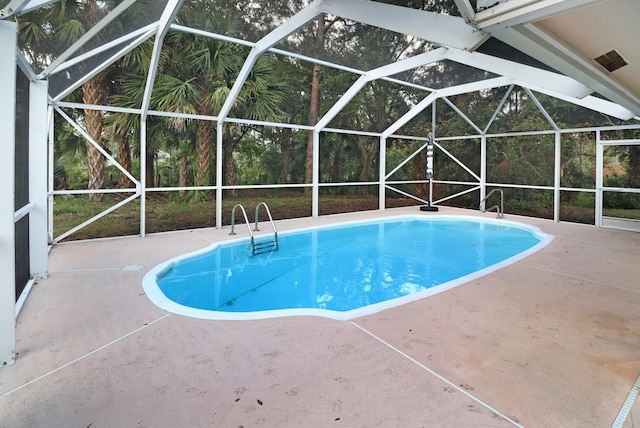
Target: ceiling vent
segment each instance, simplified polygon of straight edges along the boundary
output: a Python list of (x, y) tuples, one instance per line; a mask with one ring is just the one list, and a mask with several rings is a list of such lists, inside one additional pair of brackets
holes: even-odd
[(594, 59), (596, 61), (608, 71), (612, 72), (628, 64), (618, 51), (613, 50)]

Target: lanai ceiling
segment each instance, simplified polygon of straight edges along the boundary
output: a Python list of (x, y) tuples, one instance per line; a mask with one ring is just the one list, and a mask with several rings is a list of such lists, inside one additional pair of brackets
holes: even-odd
[[(467, 0), (455, 0), (466, 20), (472, 26), (535, 58), (558, 71), (579, 81), (604, 97), (625, 107), (638, 115), (640, 110), (640, 51), (637, 47), (637, 41), (640, 36), (638, 21), (640, 14), (640, 3), (636, 0), (510, 0), (499, 2), (492, 0), (478, 1), (480, 11), (476, 12)], [(627, 64), (610, 72), (595, 59), (616, 51)]]
[[(360, 70), (362, 83), (380, 78), (388, 78), (409, 69), (426, 66), (441, 61), (451, 61), (488, 72), (482, 79), (447, 88), (435, 88), (433, 96), (444, 96), (510, 84), (516, 84), (627, 120), (640, 115), (640, 53), (635, 45), (640, 35), (640, 27), (635, 23), (640, 13), (640, 3), (636, 0), (454, 0), (459, 12), (447, 15), (367, 0), (318, 0), (296, 6), (291, 17), (245, 43), (253, 48), (245, 64), (245, 73), (249, 70), (256, 56), (278, 47), (280, 43), (323, 14), (340, 17), (416, 37), (430, 42), (431, 48), (394, 64), (381, 65), (368, 70)], [(157, 9), (155, 21), (121, 35), (103, 48), (95, 48), (88, 52), (81, 48), (136, 1), (123, 0), (97, 26), (71, 45), (49, 55), (49, 64), (39, 68), (25, 58), (22, 65), (32, 67), (34, 76), (51, 80), (51, 97), (58, 100), (147, 38), (161, 39), (171, 27), (176, 28), (175, 18), (183, 1), (165, 0), (150, 3)], [(24, 15), (55, 2), (50, 0), (8, 0), (0, 3), (5, 5), (0, 12), (0, 18), (7, 19)], [(268, 7), (266, 3), (247, 1), (245, 7)], [(91, 68), (77, 66), (84, 61), (94, 64)], [(225, 117), (225, 106), (219, 117)], [(242, 74), (237, 83), (242, 86)]]

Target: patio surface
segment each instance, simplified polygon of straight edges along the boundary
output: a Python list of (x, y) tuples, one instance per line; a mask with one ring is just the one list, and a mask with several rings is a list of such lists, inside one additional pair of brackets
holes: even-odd
[[(142, 290), (141, 279), (150, 268), (165, 260), (228, 238), (229, 229), (206, 229), (129, 238), (61, 244), (50, 251), (50, 277), (35, 285), (17, 320), (17, 359), (14, 365), (0, 368), (0, 427), (376, 427), (611, 427), (640, 374), (640, 234), (508, 215), (507, 220), (533, 224), (556, 238), (540, 251), (508, 267), (436, 295), (411, 303), (345, 322), (319, 317), (291, 317), (250, 321), (216, 321), (195, 319), (169, 313), (152, 304)], [(441, 208), (439, 213), (423, 213), (416, 207), (277, 222), (279, 231), (348, 220), (405, 214), (428, 215), (452, 214), (481, 215), (471, 211)], [(621, 427), (640, 427), (640, 405), (636, 399)]]

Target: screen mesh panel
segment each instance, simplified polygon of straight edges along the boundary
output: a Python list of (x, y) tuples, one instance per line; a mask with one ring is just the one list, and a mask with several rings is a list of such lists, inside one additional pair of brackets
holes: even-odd
[[(16, 75), (16, 114), (15, 137), (15, 209), (17, 210), (28, 204), (29, 198), (29, 81), (19, 68)], [(15, 224), (15, 256), (16, 260), (15, 273), (16, 282), (15, 286), (17, 299), (30, 279), (29, 240), (29, 216), (27, 215)]]

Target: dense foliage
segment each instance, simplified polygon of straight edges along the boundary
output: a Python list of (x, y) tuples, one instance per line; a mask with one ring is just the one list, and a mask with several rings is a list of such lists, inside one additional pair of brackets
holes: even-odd
[[(69, 116), (86, 127), (95, 144), (90, 144), (67, 122), (56, 114), (55, 185), (57, 189), (133, 188), (131, 180), (95, 150), (100, 145), (138, 180), (144, 174), (147, 188), (198, 186), (198, 190), (180, 190), (171, 196), (179, 200), (210, 201), (216, 174), (216, 115), (227, 98), (250, 49), (223, 39), (184, 31), (179, 26), (166, 33), (149, 102), (150, 113), (146, 120), (146, 153), (140, 153), (141, 117), (137, 114), (111, 111), (64, 109)], [(487, 182), (493, 185), (526, 185), (530, 188), (508, 188), (507, 210), (547, 215), (553, 204), (553, 192), (542, 188), (554, 185), (555, 136), (551, 133), (523, 134), (518, 132), (551, 130), (552, 126), (537, 105), (541, 106), (561, 130), (618, 123), (613, 119), (525, 89), (504, 87), (442, 99), (403, 127), (397, 134), (424, 137), (432, 131), (437, 139), (435, 155), (435, 200), (462, 192), (480, 180), (480, 138), (450, 139), (446, 137), (487, 135)], [(323, 66), (277, 52), (260, 55), (222, 127), (223, 142), (222, 161), (225, 186), (310, 184), (310, 132), (274, 124), (314, 125), (360, 76), (337, 68)], [(320, 134), (320, 182), (325, 183), (355, 182), (360, 185), (327, 187), (322, 191), (333, 194), (377, 194), (377, 186), (361, 184), (379, 180), (379, 137), (368, 133), (382, 132), (429, 94), (426, 87), (448, 87), (491, 76), (486, 72), (447, 61), (394, 76), (394, 80), (378, 80), (368, 83), (327, 126), (335, 130)], [(331, 61), (342, 66), (367, 71), (435, 48), (425, 41), (333, 16), (323, 16), (274, 47)], [(237, 1), (186, 0), (175, 21), (178, 25), (237, 39), (257, 41), (300, 8), (299, 2), (277, 0), (260, 7), (239, 8)], [(63, 0), (26, 17), (20, 24), (21, 47), (43, 70), (52, 58), (33, 52), (53, 52), (52, 39), (72, 43), (118, 2)], [(143, 104), (155, 41), (151, 38), (68, 96), (66, 100), (139, 109)], [(397, 169), (387, 180), (412, 182), (394, 185), (399, 190), (426, 200), (424, 140), (420, 139), (389, 138), (386, 149), (386, 172)], [(594, 189), (596, 177), (594, 133), (577, 131), (561, 134), (561, 186), (570, 189)], [(640, 187), (640, 151), (637, 145), (609, 149), (604, 163), (615, 170), (606, 177), (612, 187)], [(454, 1), (386, 1), (408, 7), (456, 15)], [(138, 1), (138, 10), (123, 16), (123, 23), (107, 31), (122, 32), (124, 26), (141, 25), (154, 11)], [(562, 204), (594, 206), (593, 193), (563, 190)], [(613, 208), (640, 208), (637, 194), (614, 194), (604, 199)], [(480, 194), (476, 190), (448, 201), (454, 205), (477, 208)], [(637, 131), (631, 131), (619, 138), (638, 138)], [(235, 122), (233, 118), (252, 119), (253, 123)], [(435, 125), (431, 123), (433, 107), (437, 112)], [(388, 192), (389, 197), (403, 197), (402, 193)], [(140, 171), (141, 159), (145, 159), (146, 171)], [(94, 40), (85, 51), (101, 41)]]

